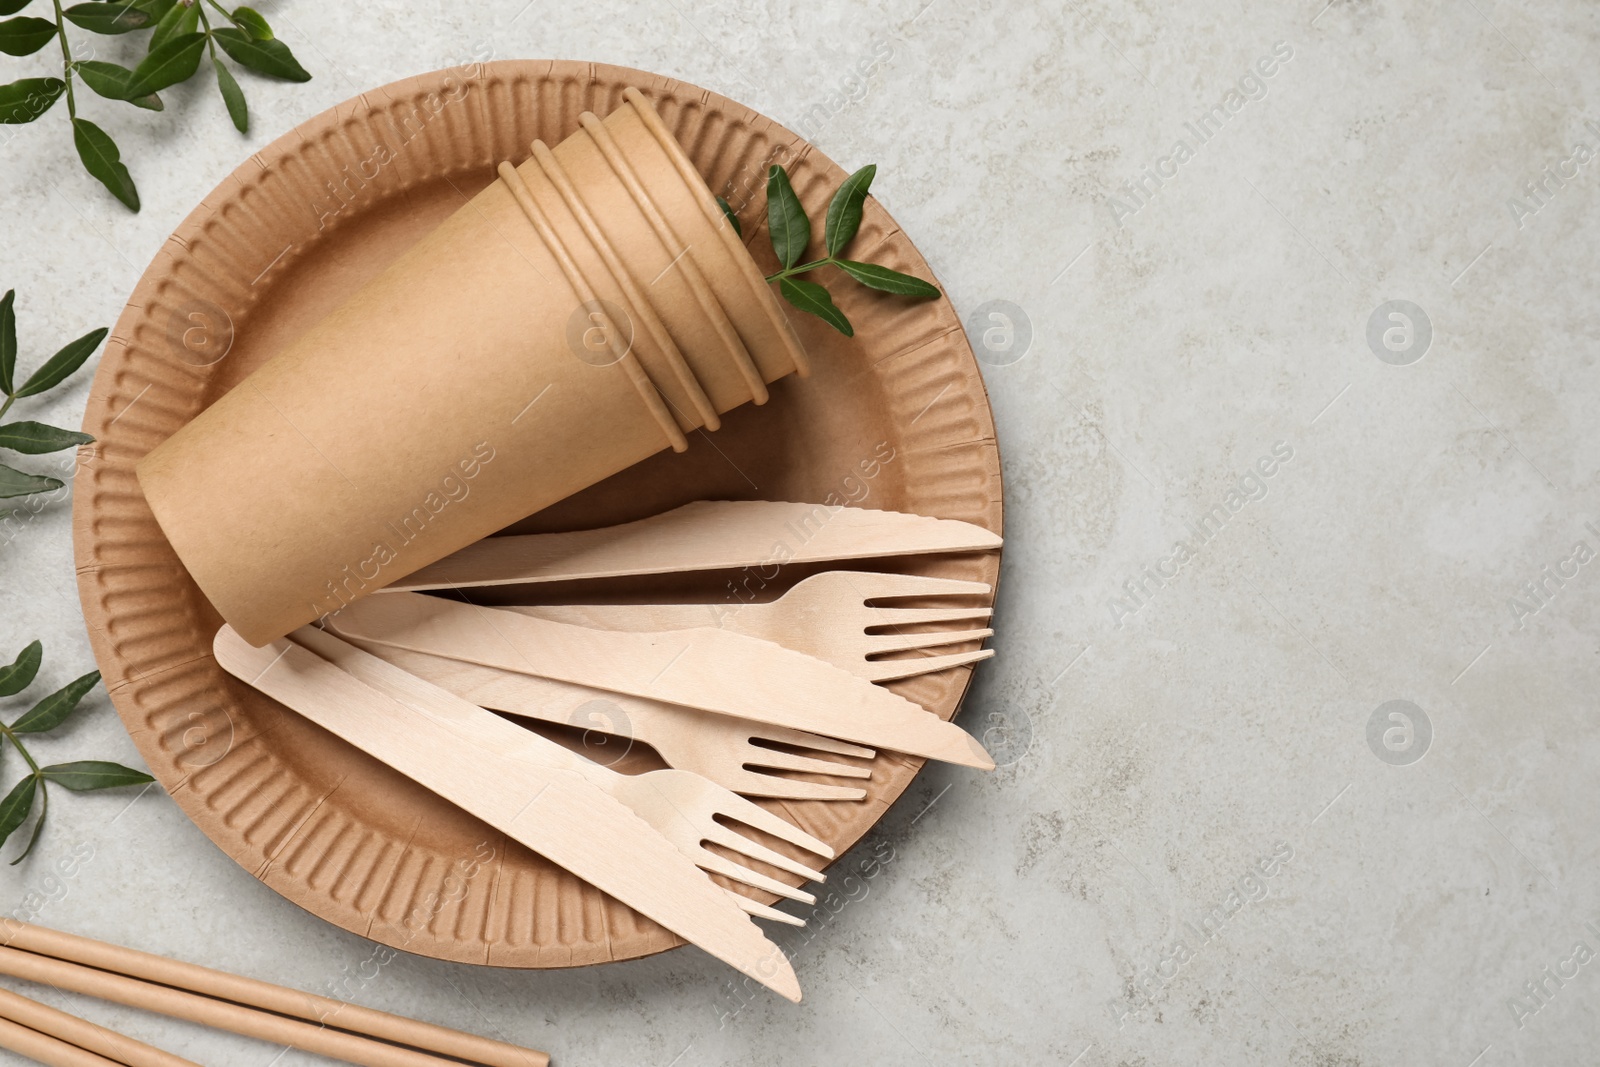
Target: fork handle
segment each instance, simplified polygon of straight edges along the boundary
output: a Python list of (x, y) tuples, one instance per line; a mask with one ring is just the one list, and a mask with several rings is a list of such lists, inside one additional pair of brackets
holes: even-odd
[(554, 769), (578, 773), (598, 787), (627, 803), (616, 787), (623, 775), (584, 757), (555, 742), (526, 729), (505, 729), (509, 724), (493, 714), (353, 644), (342, 641), (313, 626), (305, 626), (290, 635), (292, 640), (331, 662), (355, 678), (388, 696), (419, 707), (433, 717), (449, 721), (455, 733), (496, 751)]
[(738, 610), (722, 610), (724, 605), (706, 604), (689, 604), (504, 605), (503, 609), (532, 617), (598, 629), (634, 632), (652, 632), (711, 627), (783, 644), (762, 623), (767, 616), (765, 603), (731, 605)]
[[(862, 789), (784, 777), (771, 772), (778, 769), (857, 778), (870, 778), (870, 769), (754, 746), (757, 739), (830, 754), (872, 759), (875, 750), (813, 734), (745, 721), (625, 694), (527, 675), (389, 645), (351, 640), (351, 644), (473, 704), (518, 716), (585, 730), (585, 751), (590, 747), (589, 731), (648, 745), (674, 768), (693, 771), (737, 794), (785, 799), (856, 801), (866, 796)], [(608, 767), (616, 760), (599, 760)], [(604, 709), (595, 715), (594, 704)], [(758, 766), (745, 766), (753, 758)], [(612, 743), (601, 738), (596, 745)]]
[(659, 741), (660, 703), (646, 698), (530, 675), (525, 675), (389, 645), (346, 638), (347, 643), (427, 681), (475, 705), (558, 725), (601, 730), (592, 723), (575, 721), (576, 712), (593, 700), (602, 700), (620, 709), (626, 718), (626, 737), (649, 745)]

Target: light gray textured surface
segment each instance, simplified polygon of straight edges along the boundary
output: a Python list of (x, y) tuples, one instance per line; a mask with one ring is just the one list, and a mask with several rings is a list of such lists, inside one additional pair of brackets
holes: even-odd
[[(1581, 542), (1600, 551), (1596, 160), (1536, 203), (1523, 187), (1600, 137), (1600, 11), (1584, 0), (1221, 4), (923, 2), (529, 2), (345, 5), (266, 0), (262, 6), (316, 78), (306, 87), (247, 81), (254, 132), (236, 136), (208, 79), (171, 92), (161, 116), (94, 102), (139, 178), (146, 206), (131, 217), (78, 170), (60, 115), (0, 137), (0, 244), (28, 355), (114, 319), (140, 271), (184, 214), (253, 148), (362, 89), (474, 56), (587, 58), (653, 69), (726, 93), (806, 133), (846, 167), (879, 162), (878, 193), (929, 259), (963, 315), (989, 300), (1011, 301), (1031, 320), (1032, 348), (1017, 362), (986, 367), (1007, 474), (1008, 541), (996, 644), (962, 719), (1016, 761), (993, 775), (930, 768), (851, 863), (875, 854), (879, 870), (795, 955), (806, 1002), (736, 996), (726, 970), (695, 951), (573, 972), (504, 973), (402, 957), (374, 968), (368, 944), (301, 912), (237, 869), (161, 793), (62, 797), (36, 857), (0, 872), (0, 911), (42, 904), (38, 920), (310, 989), (342, 988), (364, 1003), (531, 1043), (567, 1064), (1142, 1063), (1437, 1064), (1453, 1067), (1588, 1063), (1600, 1034), (1600, 887), (1596, 887), (1600, 573), (1586, 564), (1526, 619), (1511, 604)], [(43, 637), (46, 682), (61, 684), (91, 663), (73, 583), (68, 507), (55, 505), (0, 548), (0, 652)], [(90, 1015), (211, 1064), (313, 1061), (137, 1013), (83, 1004)], [(1173, 545), (1279, 441), (1293, 456), (1149, 595), (1110, 606), (1147, 567), (1174, 570)], [(1431, 320), (1431, 345), (1408, 366), (1381, 361), (1367, 343), (1369, 317), (1392, 299), (1412, 300)], [(42, 753), (139, 760), (102, 695)], [(1431, 747), (1409, 766), (1367, 737), (1375, 708), (1412, 700), (1432, 723)], [(1185, 129), (1281, 43), (1291, 53), (1206, 144)], [(1196, 149), (1142, 206), (1124, 190), (1182, 139)], [(75, 426), (88, 396), (86, 374), (42, 415)], [(94, 855), (63, 880), (51, 866), (77, 847)], [(45, 72), (47, 61), (0, 59), (0, 71)], [(1293, 857), (1248, 881), (1275, 847)], [(1263, 897), (1229, 911), (1230, 885)]]

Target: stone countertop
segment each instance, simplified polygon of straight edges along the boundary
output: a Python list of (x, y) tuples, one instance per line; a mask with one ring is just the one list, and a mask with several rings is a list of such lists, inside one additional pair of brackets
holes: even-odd
[[(962, 720), (1002, 757), (996, 774), (930, 767), (850, 861), (874, 859), (872, 878), (823, 890), (828, 917), (792, 943), (805, 1003), (742, 992), (727, 969), (694, 950), (579, 971), (507, 972), (382, 954), (281, 899), (223, 856), (159, 790), (61, 796), (35, 856), (0, 872), (0, 911), (551, 1050), (560, 1064), (1195, 1063), (1506, 1065), (1585, 1062), (1600, 1033), (1593, 950), (1600, 950), (1597, 824), (1600, 506), (1596, 305), (1600, 8), (1573, 0), (1533, 8), (1486, 0), (1406, 7), (1346, 1), (1160, 8), (1120, 3), (688, 3), (684, 0), (347, 5), (265, 0), (262, 8), (316, 79), (300, 87), (242, 75), (254, 119), (248, 137), (232, 131), (209, 75), (167, 92), (162, 115), (85, 101), (116, 137), (145, 198), (131, 216), (79, 169), (61, 115), (0, 131), (0, 288), (16, 287), (24, 362), (116, 316), (140, 272), (185, 213), (253, 149), (364, 88), (476, 58), (587, 58), (662, 72), (727, 94), (798, 130), (846, 167), (880, 163), (876, 192), (926, 255), (982, 351), (1005, 463), (1008, 523), (995, 659), (981, 668)], [(69, 507), (60, 502), (8, 524), (0, 544), (0, 654), (44, 639), (43, 691), (91, 668), (72, 568)], [(206, 1063), (299, 1065), (315, 1058), (52, 992), (44, 998)], [(36, 743), (42, 756), (141, 761), (101, 692), (72, 726)], [(76, 427), (89, 395), (88, 371), (24, 414)], [(48, 53), (0, 62), (10, 77), (48, 73)]]

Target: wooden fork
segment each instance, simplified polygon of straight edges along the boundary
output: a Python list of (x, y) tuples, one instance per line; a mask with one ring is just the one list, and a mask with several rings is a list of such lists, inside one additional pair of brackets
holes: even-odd
[[(717, 819), (734, 820), (824, 858), (834, 858), (833, 848), (776, 815), (692, 772), (670, 769), (626, 776), (499, 718), (420, 677), (321, 630), (308, 626), (294, 632), (290, 639), (332, 663), (360, 681), (452, 727), (457, 734), (504, 755), (536, 761), (548, 767), (574, 771), (633, 810), (701, 869), (804, 904), (816, 903), (813, 895), (706, 849), (707, 842), (814, 882), (826, 880), (821, 872), (753, 840)], [(736, 893), (738, 904), (752, 915), (797, 925), (804, 921)]]
[(739, 795), (802, 800), (861, 800), (866, 794), (861, 788), (784, 778), (767, 770), (786, 770), (853, 779), (870, 779), (871, 768), (765, 747), (775, 744), (864, 759), (874, 758), (873, 749), (815, 734), (520, 673), (383, 644), (351, 640), (356, 645), (478, 706), (607, 735), (596, 743), (596, 761), (609, 765), (622, 757), (633, 741), (648, 745), (672, 767), (697, 773)]
[[(759, 929), (738, 902), (739, 894), (720, 886), (639, 815), (576, 772), (486, 746), (452, 723), (368, 684), (313, 651), (285, 638), (255, 648), (225, 624), (212, 643), (217, 662), (224, 670), (491, 826), (792, 1001), (800, 1001), (799, 983), (784, 952)], [(502, 731), (542, 739), (481, 709), (474, 710)]]
[[(837, 570), (819, 573), (799, 582), (776, 601), (759, 603), (623, 605), (504, 605), (504, 610), (560, 622), (621, 631), (668, 631), (710, 626), (760, 638), (823, 660), (873, 682), (890, 681), (980, 661), (994, 655), (993, 649), (892, 659), (871, 659), (890, 653), (917, 651), (992, 637), (992, 629), (905, 633), (903, 627), (990, 618), (992, 608), (956, 605), (928, 608), (875, 606), (878, 600), (981, 595), (991, 591), (986, 583), (901, 574)], [(889, 632), (870, 634), (868, 629), (885, 629)]]
[(359, 599), (324, 619), (331, 631), (346, 638), (374, 642), (681, 705), (984, 770), (994, 769), (992, 757), (969, 732), (895, 693), (816, 658), (767, 641), (709, 627), (659, 632), (604, 631), (416, 593), (393, 593)]

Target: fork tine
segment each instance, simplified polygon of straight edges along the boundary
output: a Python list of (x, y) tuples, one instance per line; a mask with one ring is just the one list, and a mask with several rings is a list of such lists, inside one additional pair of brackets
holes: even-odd
[(872, 760), (876, 754), (874, 749), (853, 743), (806, 732), (763, 724), (750, 723), (753, 737), (766, 741), (790, 745), (796, 747)]
[(844, 571), (835, 573), (845, 575), (850, 586), (862, 595), (863, 600), (870, 600), (900, 597), (987, 594), (991, 588), (988, 583), (894, 573)]
[(927, 623), (939, 623), (973, 619), (986, 619), (992, 616), (993, 608), (985, 606), (963, 607), (951, 606), (939, 608), (868, 607), (875, 619), (869, 626), (903, 626)]
[(924, 633), (871, 635), (866, 638), (869, 655), (883, 653), (915, 650), (984, 639), (993, 635), (993, 629), (930, 632)]
[(800, 876), (810, 881), (822, 882), (826, 880), (824, 875), (806, 865), (755, 841), (727, 827), (720, 827), (716, 832), (708, 833), (706, 840), (739, 853), (748, 858), (758, 860), (777, 868)]
[[(717, 813), (723, 817), (743, 823), (826, 859), (833, 859), (836, 853), (827, 843), (813, 836), (787, 820), (747, 800), (734, 796), (724, 797)], [(814, 881), (825, 881), (821, 874), (801, 866), (789, 869), (798, 874), (809, 874)]]
[(755, 754), (746, 758), (745, 763), (746, 768), (762, 767), (772, 769), (789, 770), (840, 777), (859, 778), (871, 778), (871, 769), (801, 755), (757, 746), (750, 746)]
[(807, 924), (804, 919), (760, 903), (750, 898), (729, 890), (741, 908), (753, 916), (787, 924), (798, 927), (803, 927)]
[(696, 862), (702, 869), (777, 895), (786, 898), (809, 904), (815, 903), (815, 895), (752, 870), (740, 864), (702, 848)]
[(996, 653), (992, 647), (973, 651), (939, 656), (917, 656), (867, 662), (861, 675), (874, 682), (891, 681), (925, 674), (973, 663), (990, 658)]

